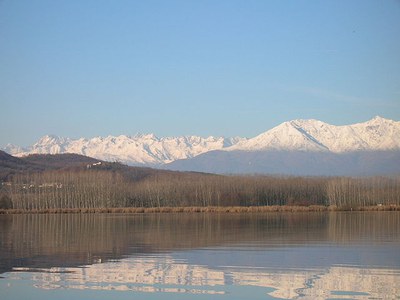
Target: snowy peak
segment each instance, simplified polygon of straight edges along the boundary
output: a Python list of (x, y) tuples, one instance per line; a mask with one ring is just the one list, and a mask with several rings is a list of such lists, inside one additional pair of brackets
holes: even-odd
[(146, 134), (138, 133), (132, 137), (130, 137), (122, 135), (119, 137), (123, 137), (135, 139), (150, 140), (158, 140), (158, 137), (151, 133), (152, 134)]
[(101, 137), (72, 139), (49, 135), (42, 137), (37, 143), (26, 149), (13, 145), (7, 145), (3, 150), (13, 155), (20, 156), (36, 153), (42, 154), (73, 153), (84, 155), (108, 161), (120, 161), (127, 164), (156, 166), (183, 159), (189, 159), (204, 153), (215, 150), (233, 151), (237, 150), (246, 151), (267, 151), (271, 150), (282, 151), (327, 152), (339, 153), (359, 151), (400, 150), (400, 123), (377, 116), (367, 122), (350, 125), (340, 126), (331, 125), (318, 120), (308, 119), (299, 119), (285, 122), (253, 138), (249, 139), (239, 137), (229, 138), (209, 136), (205, 138), (196, 136), (164, 137), (160, 138), (152, 134), (137, 134), (133, 136), (124, 135)]
[(228, 148), (227, 150), (240, 150), (251, 151), (274, 150), (282, 150), (317, 151), (322, 151), (327, 149), (319, 143), (300, 126), (298, 125), (297, 121), (291, 121), (289, 122), (285, 122), (274, 128), (251, 139), (240, 142), (233, 146)]
[[(375, 117), (368, 121), (363, 124), (366, 124), (378, 125), (387, 124), (393, 124), (400, 123), (389, 119), (384, 118), (379, 116), (375, 116)], [(364, 123), (360, 123), (362, 124)]]
[(286, 122), (256, 137), (227, 148), (227, 150), (244, 150), (249, 151), (272, 150), (321, 151), (328, 151), (336, 153), (355, 151), (366, 151), (389, 150), (400, 149), (400, 123), (377, 116), (369, 121), (352, 125), (337, 126), (328, 124), (317, 120), (307, 120), (299, 119)]
[(19, 146), (12, 144), (8, 143), (5, 147), (0, 150), (2, 150), (7, 153), (11, 155), (15, 155), (19, 153), (22, 153), (28, 151), (28, 150)]
[(43, 137), (31, 147), (25, 149), (12, 145), (7, 146), (4, 150), (9, 153), (18, 156), (23, 156), (31, 154), (45, 154), (74, 153), (92, 157), (108, 161), (120, 161), (132, 165), (149, 165), (154, 166), (171, 162), (180, 159), (191, 158), (202, 153), (214, 150), (219, 150), (226, 147), (231, 146), (236, 142), (244, 140), (243, 138), (231, 138), (215, 137), (211, 136), (206, 138), (195, 136), (188, 136), (159, 138), (152, 134), (137, 134), (133, 136), (120, 135), (119, 136), (96, 137), (89, 139), (81, 138), (75, 140), (51, 135), (47, 135)]
[(351, 127), (356, 135), (362, 142), (358, 145), (360, 150), (392, 150), (400, 148), (400, 122), (398, 122), (377, 116), (369, 121), (362, 123), (356, 124)]
[(34, 153), (43, 154), (55, 154), (64, 153), (66, 145), (69, 141), (69, 139), (64, 138), (53, 135), (47, 135), (39, 139), (40, 140), (31, 147), (38, 150)]

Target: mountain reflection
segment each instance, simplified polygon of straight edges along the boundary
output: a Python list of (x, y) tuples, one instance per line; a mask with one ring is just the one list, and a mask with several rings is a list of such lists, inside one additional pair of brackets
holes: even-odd
[(226, 295), (230, 293), (229, 287), (253, 287), (262, 288), (262, 293), (271, 297), (292, 299), (300, 297), (311, 299), (340, 298), (365, 299), (386, 297), (395, 299), (400, 293), (400, 212), (391, 212), (337, 213), (279, 213), (257, 214), (152, 214), (134, 215), (112, 214), (93, 215), (0, 215), (0, 270), (7, 280), (30, 276), (35, 286), (44, 289), (124, 290), (142, 292), (158, 292)]
[[(254, 269), (227, 267), (216, 269), (204, 266), (190, 265), (184, 262), (175, 260), (167, 256), (159, 256), (144, 258), (130, 258), (115, 262), (101, 263), (82, 268), (54, 268), (33, 274), (31, 279), (36, 287), (44, 289), (82, 289), (156, 292), (222, 294), (227, 293), (226, 288), (231, 285), (264, 287), (275, 290), (268, 295), (278, 298), (293, 299), (304, 297), (311, 299), (324, 299), (335, 296), (335, 292), (342, 295), (347, 293), (354, 299), (360, 299), (393, 298), (400, 293), (400, 272), (388, 269), (365, 269), (347, 266), (334, 266), (324, 269), (297, 270), (293, 269), (270, 269), (264, 268)], [(40, 270), (21, 269), (17, 268), (13, 271), (38, 271)], [(17, 272), (14, 277), (19, 277)]]

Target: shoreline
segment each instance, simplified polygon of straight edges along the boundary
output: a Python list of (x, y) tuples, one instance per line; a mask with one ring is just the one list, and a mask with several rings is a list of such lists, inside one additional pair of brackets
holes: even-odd
[(258, 213), (281, 212), (317, 212), (362, 211), (400, 211), (400, 205), (377, 205), (369, 206), (347, 207), (325, 206), (321, 205), (297, 206), (283, 205), (285, 206), (272, 205), (274, 206), (220, 206), (198, 207), (143, 207), (109, 208), (79, 208), (47, 209), (33, 209), (29, 210), (15, 209), (0, 209), (0, 215), (31, 214), (107, 214), (111, 213), (132, 214), (155, 213)]

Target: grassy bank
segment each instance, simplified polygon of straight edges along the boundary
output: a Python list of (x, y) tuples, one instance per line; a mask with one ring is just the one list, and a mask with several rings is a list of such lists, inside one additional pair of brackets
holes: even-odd
[(52, 209), (27, 210), (19, 209), (4, 209), (0, 210), (0, 214), (71, 214), (106, 213), (123, 213), (130, 214), (153, 213), (257, 213), (280, 212), (313, 212), (336, 211), (400, 211), (400, 205), (379, 205), (371, 206), (345, 207), (314, 205), (308, 206), (295, 206), (285, 205), (281, 206), (276, 205), (272, 206), (252, 206), (248, 207), (240, 206), (227, 206), (223, 207), (219, 206), (199, 207), (153, 207), (149, 208), (139, 207), (115, 208), (82, 208)]

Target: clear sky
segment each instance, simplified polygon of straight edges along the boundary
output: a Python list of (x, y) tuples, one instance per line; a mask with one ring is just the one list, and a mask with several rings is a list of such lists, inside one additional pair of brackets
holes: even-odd
[(158, 136), (201, 135), (252, 137), (288, 120), (300, 118), (312, 118), (339, 125), (365, 121), (377, 115), (400, 121), (400, 0), (283, 1), (227, 0), (138, 1), (64, 0), (0, 0), (0, 146), (10, 143), (27, 146), (45, 134), (53, 134), (72, 138), (141, 133), (154, 133)]

